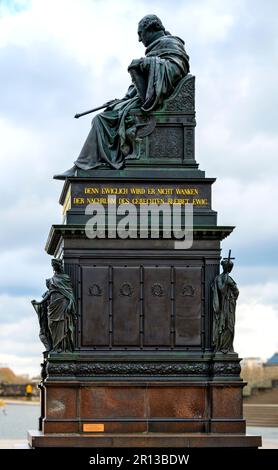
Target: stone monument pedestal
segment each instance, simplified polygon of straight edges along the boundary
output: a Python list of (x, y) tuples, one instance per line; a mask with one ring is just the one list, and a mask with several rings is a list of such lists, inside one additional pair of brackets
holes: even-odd
[[(216, 179), (205, 177), (195, 160), (194, 149), (195, 112), (194, 105), (194, 77), (190, 76), (180, 82), (176, 92), (165, 102), (163, 111), (153, 113), (148, 117), (150, 129), (137, 142), (137, 158), (128, 162), (123, 170), (97, 169), (86, 172), (78, 171), (78, 177), (66, 178), (60, 201), (64, 208), (64, 224), (52, 225), (46, 247), (47, 253), (63, 260), (65, 272), (70, 276), (77, 305), (77, 322), (75, 328), (74, 352), (49, 352), (44, 358), (41, 388), (41, 408), (40, 431), (29, 431), (30, 447), (254, 447), (261, 446), (261, 437), (245, 436), (245, 421), (242, 414), (242, 390), (244, 383), (240, 377), (240, 360), (235, 352), (214, 352), (213, 333), (212, 284), (219, 272), (220, 258), (220, 242), (232, 232), (233, 227), (217, 226), (217, 213), (211, 209), (211, 186)], [(186, 247), (177, 244), (170, 225), (167, 239), (159, 218), (158, 236), (154, 239), (148, 231), (145, 238), (140, 237), (139, 230), (127, 239), (109, 235), (122, 216), (115, 212), (112, 224), (107, 223), (108, 207), (113, 198), (115, 205), (130, 203), (139, 208), (149, 203), (170, 206), (193, 204), (192, 244)], [(85, 208), (92, 203), (104, 204), (106, 217), (102, 227), (105, 237), (92, 239), (86, 236), (86, 224), (90, 218)], [(139, 112), (137, 119), (145, 119)]]
[[(197, 447), (229, 446), (258, 447), (261, 438), (245, 436), (245, 421), (242, 415), (242, 388), (245, 384), (240, 377), (240, 366), (237, 354), (213, 353), (211, 345), (212, 335), (211, 284), (219, 269), (220, 241), (232, 231), (233, 227), (219, 227), (216, 223), (216, 214), (210, 208), (210, 186), (214, 180), (176, 181), (166, 179), (153, 183), (145, 177), (140, 181), (128, 182), (128, 187), (150, 187), (197, 188), (200, 194), (205, 190), (208, 204), (195, 211), (194, 241), (191, 249), (177, 249), (173, 239), (88, 239), (85, 234), (84, 209), (71, 204), (76, 197), (79, 201), (87, 187), (94, 188), (102, 187), (98, 180), (75, 179), (66, 181), (60, 203), (66, 202), (65, 224), (52, 227), (46, 248), (49, 254), (63, 257), (66, 272), (70, 275), (78, 307), (75, 351), (71, 353), (48, 353), (44, 363), (44, 379), (41, 387), (42, 403), (41, 431), (28, 433), (31, 447), (56, 446), (116, 446), (121, 447), (188, 446)], [(119, 188), (119, 182), (106, 178), (106, 188)], [(121, 180), (121, 188), (126, 184)]]
[(78, 433), (73, 434), (53, 433), (46, 434), (39, 431), (28, 431), (28, 437), (29, 445), (34, 448), (51, 447), (64, 447), (101, 448), (129, 448), (133, 447), (138, 448), (219, 448), (257, 448), (261, 446), (261, 437), (257, 436), (247, 436), (242, 434), (216, 433), (163, 433), (158, 432), (154, 433), (149, 432), (143, 433), (127, 433), (123, 434), (117, 433), (87, 433), (86, 435)]

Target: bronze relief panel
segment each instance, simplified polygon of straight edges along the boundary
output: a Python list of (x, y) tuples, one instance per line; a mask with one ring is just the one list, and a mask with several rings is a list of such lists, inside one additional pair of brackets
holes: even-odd
[(150, 267), (144, 267), (144, 344), (147, 346), (171, 346), (171, 341), (170, 329), (171, 325), (171, 267)]
[(201, 322), (202, 300), (201, 294), (202, 286), (202, 267), (176, 267), (175, 270), (175, 345), (180, 346), (197, 346), (201, 344)]
[(83, 266), (82, 269), (82, 346), (109, 346), (109, 272), (109, 266)]
[(120, 266), (118, 267), (113, 267), (113, 345), (118, 346), (140, 346), (140, 267), (124, 266)]

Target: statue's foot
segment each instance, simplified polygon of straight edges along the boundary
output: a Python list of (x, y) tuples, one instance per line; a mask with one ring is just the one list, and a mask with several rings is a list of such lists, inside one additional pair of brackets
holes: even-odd
[(72, 177), (77, 176), (77, 172), (78, 168), (75, 164), (74, 166), (65, 172), (61, 174), (55, 175), (52, 177), (55, 179), (64, 180), (69, 177)]

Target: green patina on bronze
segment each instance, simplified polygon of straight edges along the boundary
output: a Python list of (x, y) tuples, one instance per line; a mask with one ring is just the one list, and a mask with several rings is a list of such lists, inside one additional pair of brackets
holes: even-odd
[(136, 158), (135, 140), (137, 135), (138, 129), (135, 116), (131, 111), (137, 110), (146, 114), (163, 107), (164, 100), (172, 94), (180, 80), (189, 73), (189, 58), (184, 48), (184, 41), (166, 31), (160, 19), (155, 15), (147, 15), (139, 22), (138, 33), (139, 39), (146, 47), (146, 53), (144, 58), (133, 60), (128, 68), (133, 82), (123, 99), (114, 101), (101, 113), (94, 117), (91, 129), (79, 156), (75, 162), (74, 167), (61, 175), (56, 175), (57, 180), (72, 176), (77, 176), (77, 170), (90, 170), (103, 166), (109, 166), (115, 169), (121, 168), (126, 160)]
[(53, 259), (52, 264), (54, 274), (52, 278), (46, 280), (47, 291), (40, 302), (33, 301), (31, 302), (38, 315), (40, 327), (40, 332), (39, 336), (47, 351), (64, 352), (69, 352), (74, 350), (74, 325), (76, 318), (76, 304), (72, 288), (70, 277), (64, 272), (61, 260)]
[(213, 343), (214, 351), (225, 353), (234, 352), (233, 343), (234, 339), (235, 319), (236, 303), (239, 293), (239, 291), (236, 283), (229, 274), (232, 270), (233, 266), (230, 255), (231, 249), (228, 257), (222, 260), (221, 264), (223, 268), (223, 272), (216, 277), (212, 286), (213, 298), (213, 312), (214, 316), (213, 321)]

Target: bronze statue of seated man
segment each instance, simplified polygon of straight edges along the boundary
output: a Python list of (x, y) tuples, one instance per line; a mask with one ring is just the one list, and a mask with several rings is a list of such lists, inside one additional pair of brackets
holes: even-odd
[(53, 176), (57, 179), (63, 179), (73, 176), (77, 176), (78, 169), (85, 170), (90, 170), (104, 165), (117, 169), (123, 166), (125, 159), (132, 158), (136, 133), (136, 122), (130, 111), (136, 109), (141, 109), (144, 114), (161, 108), (165, 99), (171, 95), (179, 81), (189, 73), (189, 58), (184, 48), (184, 41), (166, 31), (160, 19), (155, 15), (147, 15), (139, 22), (138, 31), (139, 41), (143, 43), (146, 48), (145, 57), (133, 60), (128, 68), (133, 82), (124, 98), (115, 101), (102, 112), (94, 117), (91, 129), (79, 156), (71, 169), (60, 175)]

